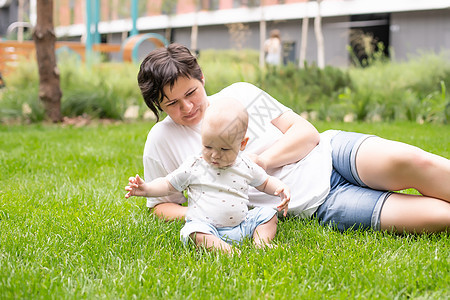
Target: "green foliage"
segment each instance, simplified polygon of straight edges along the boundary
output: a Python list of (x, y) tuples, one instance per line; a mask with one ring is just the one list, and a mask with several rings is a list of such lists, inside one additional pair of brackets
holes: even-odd
[(206, 90), (208, 95), (216, 93), (225, 87), (233, 83), (242, 81), (251, 82), (256, 82), (259, 75), (258, 56), (258, 52), (250, 50), (240, 50), (242, 51), (228, 50), (219, 51), (213, 50), (204, 50), (200, 52), (198, 60), (204, 74), (206, 81)]
[[(307, 113), (311, 119), (330, 120), (342, 120), (350, 116), (350, 120), (369, 121), (381, 121), (404, 120), (422, 123), (427, 122), (448, 124), (450, 112), (450, 97), (447, 91), (450, 81), (450, 60), (447, 52), (439, 55), (425, 53), (406, 62), (388, 62), (376, 52), (372, 54), (370, 62), (365, 68), (353, 67), (346, 69), (331, 67), (320, 69), (313, 65), (306, 65), (301, 69), (292, 64), (276, 68), (259, 68), (259, 53), (253, 50), (233, 51), (204, 50), (200, 52), (199, 61), (205, 76), (207, 94), (212, 94), (235, 82), (244, 81), (255, 84), (298, 113)], [(139, 66), (132, 64), (120, 63), (98, 63), (88, 67), (76, 60), (65, 58), (59, 62), (62, 95), (62, 115), (69, 116), (87, 115), (93, 118), (105, 118), (122, 119), (126, 108), (132, 105), (138, 105), (140, 117), (147, 109), (140, 94), (136, 79)], [(43, 110), (38, 98), (38, 78), (36, 65), (28, 62), (20, 65), (16, 72), (6, 78), (7, 88), (0, 90), (0, 122), (10, 119), (18, 119), (28, 122), (35, 122), (44, 119)], [(25, 103), (32, 109), (31, 113), (24, 114)]]
[[(415, 235), (407, 234), (402, 236), (370, 231), (350, 231), (341, 233), (319, 225), (314, 221), (289, 218), (280, 220), (275, 241), (277, 249), (258, 250), (247, 242), (241, 247), (242, 255), (233, 257), (197, 250), (190, 246), (184, 247), (179, 239), (180, 222), (164, 222), (149, 214), (143, 198), (124, 198), (126, 184), (129, 176), (142, 172), (142, 149), (152, 123), (139, 122), (131, 124), (100, 125), (80, 127), (37, 124), (26, 126), (0, 126), (0, 299), (262, 299), (418, 299), (448, 299), (450, 276), (450, 239), (448, 234)], [(404, 123), (343, 123), (315, 122), (320, 131), (332, 128), (372, 133), (413, 144), (445, 157), (450, 157), (450, 135), (442, 133), (448, 129), (444, 125)]]
[(38, 80), (37, 65), (21, 62), (15, 72), (5, 80), (7, 88), (0, 89), (0, 123), (13, 119), (19, 119), (25, 122), (38, 122), (43, 120), (45, 116), (43, 105), (39, 100), (38, 91)]
[(385, 48), (384, 44), (381, 42), (375, 43), (373, 42), (368, 48), (364, 50), (364, 58), (360, 61), (351, 46), (348, 46), (347, 49), (350, 54), (353, 64), (358, 67), (365, 67), (372, 66), (378, 64), (388, 63), (389, 59), (384, 52)]
[[(59, 62), (60, 80), (61, 89), (63, 93), (61, 101), (61, 109), (63, 116), (71, 117), (75, 116), (86, 115), (92, 118), (101, 118), (122, 119), (126, 108), (131, 105), (139, 105), (142, 115), (146, 109), (139, 90), (136, 79), (138, 66), (132, 64), (104, 63), (86, 66), (74, 57), (67, 56)], [(36, 65), (25, 62), (20, 64), (18, 69), (7, 78), (7, 88), (0, 90), (0, 122), (18, 118), (28, 122), (41, 121), (45, 118), (44, 110), (39, 100), (38, 91), (39, 79)], [(23, 106), (25, 102), (33, 110), (28, 114), (23, 114)]]
[[(446, 87), (450, 81), (450, 61), (446, 52), (439, 55), (426, 53), (402, 63), (388, 62), (382, 54), (383, 49), (380, 45), (379, 50), (371, 55), (366, 68), (351, 68), (344, 70), (328, 66), (322, 70), (313, 65), (300, 69), (292, 64), (278, 68), (258, 69), (258, 57), (257, 53), (243, 55), (245, 62), (236, 58), (239, 53), (234, 54), (234, 60), (229, 61), (216, 52), (212, 60), (216, 63), (207, 71), (214, 70), (213, 77), (208, 76), (206, 85), (209, 93), (215, 92), (233, 82), (240, 81), (247, 81), (255, 84), (298, 113), (308, 112), (321, 120), (343, 120), (346, 115), (355, 115), (355, 120), (366, 121), (380, 121), (405, 120), (421, 122), (449, 123), (450, 97), (446, 91)], [(236, 62), (242, 67), (241, 71), (232, 65)], [(223, 64), (219, 64), (221, 59), (225, 59)], [(252, 70), (256, 72), (256, 76), (252, 75)], [(208, 90), (210, 86), (214, 87)]]
[[(351, 83), (348, 74), (338, 68), (326, 67), (323, 70), (313, 65), (299, 69), (291, 63), (285, 67), (278, 69), (270, 69), (265, 73), (263, 73), (262, 77), (257, 85), (277, 99), (297, 112), (310, 111), (321, 111), (324, 105), (329, 106), (339, 105), (338, 101), (338, 95), (346, 87), (350, 87)], [(328, 113), (321, 113), (325, 117)]]
[(62, 105), (62, 113), (66, 116), (75, 116), (86, 114), (95, 118), (102, 118), (121, 119), (127, 106), (132, 105), (143, 104), (136, 81), (137, 70), (135, 65), (129, 64), (99, 64), (91, 66), (80, 65), (75, 61), (69, 61), (61, 65), (61, 88), (63, 92)]
[[(341, 98), (354, 103), (366, 98), (368, 111), (376, 112), (385, 120), (404, 120), (426, 122), (448, 123), (448, 107), (450, 103), (450, 97), (446, 92), (446, 87), (450, 82), (450, 61), (444, 52), (442, 55), (426, 54), (412, 58), (408, 62), (376, 64), (363, 69), (357, 68), (349, 69), (350, 77), (355, 88), (341, 95)], [(368, 120), (363, 118), (360, 120)]]

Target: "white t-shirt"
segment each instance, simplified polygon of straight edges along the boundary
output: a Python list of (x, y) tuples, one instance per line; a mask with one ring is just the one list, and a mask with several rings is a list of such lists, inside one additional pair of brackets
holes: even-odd
[[(270, 175), (276, 176), (289, 186), (291, 190), (291, 199), (289, 206), (288, 213), (302, 217), (310, 217), (323, 202), (330, 191), (330, 179), (332, 167), (330, 139), (331, 133), (321, 134), (321, 141), (306, 157), (296, 163), (290, 164), (271, 171)], [(185, 126), (176, 124), (168, 115), (164, 120), (154, 125), (147, 137), (143, 157), (145, 181), (150, 181), (158, 177), (164, 177), (176, 169), (189, 157), (201, 154), (201, 123), (194, 126)], [(218, 97), (232, 97), (243, 103), (249, 114), (249, 125), (247, 133), (249, 141), (244, 152), (260, 154), (272, 145), (284, 134), (270, 122), (290, 110), (266, 93), (252, 84), (241, 82), (230, 85), (218, 93), (208, 97), (211, 103)], [(279, 202), (279, 197), (265, 194), (253, 188), (249, 188), (249, 205), (275, 207)], [(181, 204), (187, 200), (181, 193), (165, 197), (155, 198), (147, 198), (147, 207), (153, 207), (160, 203), (171, 202)]]
[(225, 168), (217, 168), (207, 163), (203, 158), (198, 156), (189, 158), (177, 169), (166, 177), (175, 189), (182, 191), (187, 190), (188, 196), (188, 209), (186, 215), (186, 220), (189, 221), (195, 220), (208, 223), (216, 227), (233, 227), (239, 225), (246, 217), (248, 210), (248, 190), (249, 186), (257, 187), (263, 184), (268, 177), (267, 172), (244, 155), (238, 155), (232, 166)]

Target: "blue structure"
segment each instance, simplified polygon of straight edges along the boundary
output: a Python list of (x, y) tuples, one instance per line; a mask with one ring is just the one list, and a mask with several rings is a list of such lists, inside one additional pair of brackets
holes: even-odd
[[(151, 41), (155, 46), (159, 47), (163, 47), (168, 45), (169, 43), (162, 35), (154, 33), (148, 33), (144, 34), (140, 34), (131, 36), (124, 41), (122, 47), (122, 56), (125, 60), (129, 60), (131, 57), (131, 62), (138, 63), (139, 58), (138, 57), (138, 49), (141, 44), (145, 41)], [(130, 58), (129, 52), (131, 50), (131, 56)], [(128, 52), (127, 54), (124, 52)]]
[[(101, 43), (101, 39), (100, 34), (98, 29), (98, 25), (100, 21), (100, 0), (86, 0), (86, 43), (85, 41), (86, 49), (86, 58), (89, 62), (92, 52), (93, 44)], [(131, 5), (132, 29), (129, 36), (133, 36), (138, 34), (137, 26), (138, 10), (138, 0), (132, 0)]]
[[(93, 5), (93, 1), (91, 0), (86, 0), (86, 38), (85, 45), (86, 57), (87, 61), (89, 61), (92, 53), (93, 37), (92, 27), (93, 21), (93, 10), (94, 12)], [(98, 25), (94, 27), (98, 32)]]
[(131, 3), (132, 7), (131, 7), (132, 25), (132, 29), (130, 33), (130, 36), (133, 36), (138, 34), (137, 26), (138, 10), (138, 0), (132, 0)]

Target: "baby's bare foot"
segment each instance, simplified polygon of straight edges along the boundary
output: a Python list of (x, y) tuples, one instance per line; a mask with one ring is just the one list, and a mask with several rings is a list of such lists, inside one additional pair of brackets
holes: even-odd
[(266, 248), (277, 248), (278, 246), (273, 244), (267, 243), (255, 243), (255, 247), (259, 249)]

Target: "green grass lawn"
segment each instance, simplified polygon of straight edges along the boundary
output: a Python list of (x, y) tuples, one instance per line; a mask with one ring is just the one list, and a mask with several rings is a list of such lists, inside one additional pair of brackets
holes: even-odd
[[(143, 174), (142, 153), (147, 133), (152, 125), (148, 123), (90, 126), (80, 128), (45, 125), (17, 126), (0, 126), (0, 299), (24, 298), (35, 299), (75, 299), (84, 298), (141, 299), (161, 297), (172, 299), (363, 299), (402, 299), (409, 298), (432, 299), (450, 299), (450, 240), (448, 234), (398, 236), (387, 233), (357, 231), (341, 233), (319, 226), (316, 222), (293, 219), (281, 220), (275, 241), (280, 247), (268, 250), (257, 250), (249, 243), (243, 244), (240, 258), (198, 251), (191, 246), (184, 248), (179, 240), (180, 222), (167, 223), (157, 219), (148, 213), (143, 198), (124, 199), (124, 188), (129, 177), (137, 173)], [(316, 123), (317, 128), (321, 131), (332, 128), (372, 133), (414, 144), (434, 153), (450, 158), (450, 127), (442, 125), (419, 125), (411, 123), (378, 124), (340, 123)]]

